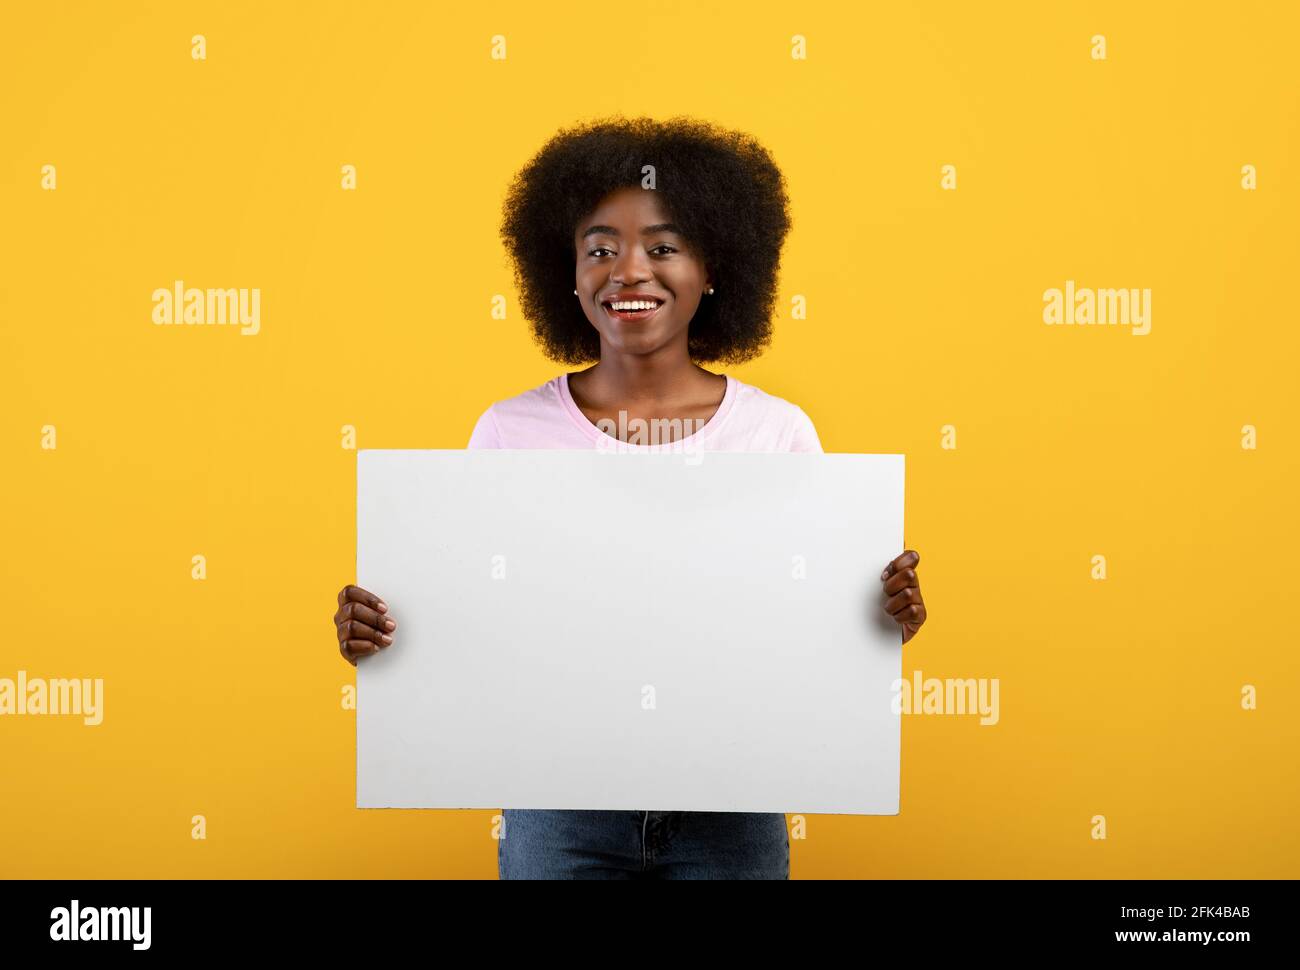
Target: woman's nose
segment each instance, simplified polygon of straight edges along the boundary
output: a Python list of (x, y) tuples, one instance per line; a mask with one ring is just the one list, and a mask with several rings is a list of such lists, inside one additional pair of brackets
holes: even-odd
[(611, 271), (611, 278), (617, 282), (622, 283), (633, 281), (641, 281), (649, 278), (649, 257), (641, 247), (630, 247), (617, 256)]

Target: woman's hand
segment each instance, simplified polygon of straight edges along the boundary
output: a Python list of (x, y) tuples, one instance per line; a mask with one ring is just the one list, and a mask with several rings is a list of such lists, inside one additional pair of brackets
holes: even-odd
[(919, 562), (919, 554), (912, 550), (907, 550), (886, 566), (881, 577), (887, 599), (884, 608), (902, 627), (904, 644), (913, 637), (927, 618), (926, 608), (922, 599), (916, 568)]
[(396, 623), (385, 615), (388, 609), (387, 604), (374, 594), (354, 585), (346, 585), (338, 595), (339, 607), (333, 618), (339, 643), (339, 651), (348, 662), (355, 666), (359, 658), (377, 653), (380, 649), (393, 643), (392, 631), (396, 630)]

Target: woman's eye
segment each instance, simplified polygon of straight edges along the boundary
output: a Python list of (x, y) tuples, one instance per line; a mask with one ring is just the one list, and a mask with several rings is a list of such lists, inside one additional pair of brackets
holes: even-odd
[[(666, 250), (665, 255), (677, 252), (676, 248), (668, 244), (661, 244), (649, 250), (652, 254), (660, 250)], [(593, 257), (598, 256), (603, 253), (612, 253), (612, 251), (606, 247), (596, 247), (587, 254)]]

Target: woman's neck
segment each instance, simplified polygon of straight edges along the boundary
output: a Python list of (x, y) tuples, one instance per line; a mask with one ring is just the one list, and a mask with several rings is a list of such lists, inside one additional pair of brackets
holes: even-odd
[(720, 398), (725, 389), (725, 378), (696, 365), (686, 355), (659, 358), (654, 355), (631, 355), (609, 354), (587, 370), (570, 375), (570, 390), (579, 392), (583, 405), (598, 409), (615, 406), (641, 405), (646, 407), (667, 406), (680, 406), (687, 402), (714, 397)]

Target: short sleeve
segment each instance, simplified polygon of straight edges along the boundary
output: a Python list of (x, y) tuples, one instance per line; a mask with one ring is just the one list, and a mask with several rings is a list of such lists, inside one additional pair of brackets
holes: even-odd
[(490, 449), (503, 447), (492, 407), (488, 407), (479, 418), (472, 432), (467, 449)]
[(793, 452), (802, 452), (823, 453), (823, 449), (813, 422), (803, 410), (795, 406), (796, 415), (789, 450)]

